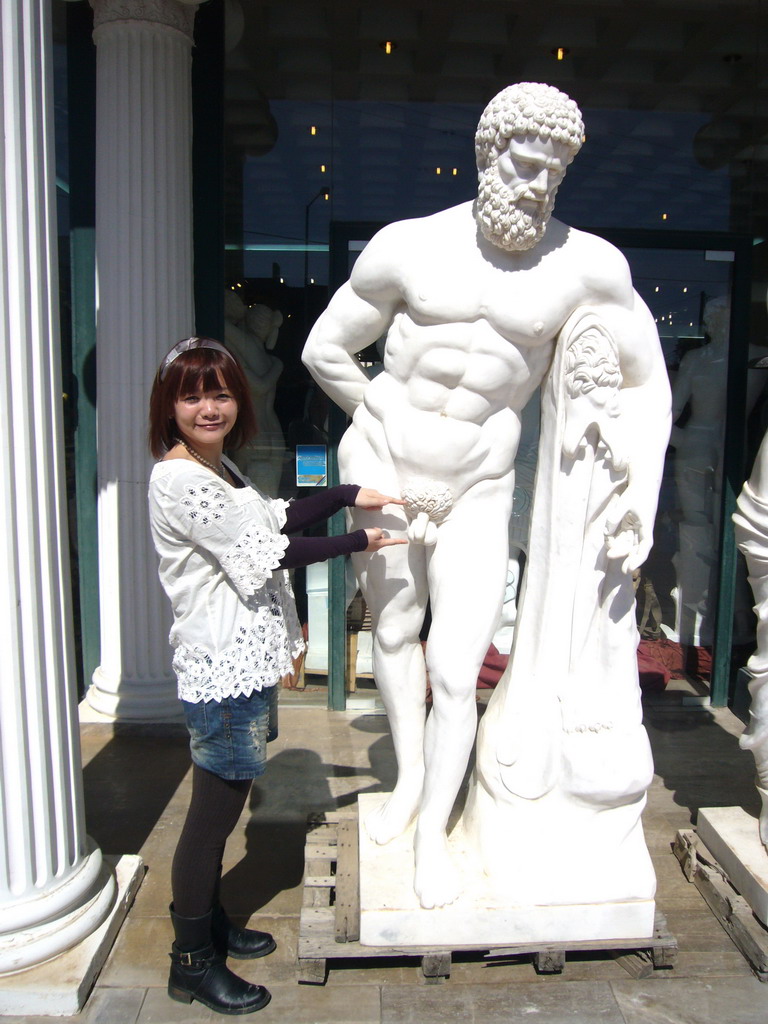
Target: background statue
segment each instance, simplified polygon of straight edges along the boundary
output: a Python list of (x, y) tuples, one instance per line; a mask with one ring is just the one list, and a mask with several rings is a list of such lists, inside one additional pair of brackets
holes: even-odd
[(283, 362), (272, 353), (283, 318), (280, 312), (262, 304), (247, 307), (236, 293), (228, 288), (225, 294), (225, 341), (237, 356), (246, 373), (256, 413), (259, 432), (251, 445), (240, 453), (239, 461), (245, 474), (262, 490), (269, 494), (278, 494), (286, 448), (282, 429), (274, 408), (276, 386), (283, 369)]
[[(723, 439), (727, 399), (730, 302), (726, 296), (719, 296), (706, 302), (702, 318), (707, 344), (686, 353), (682, 359), (674, 381), (672, 396), (673, 421), (677, 421), (686, 410), (688, 415), (683, 426), (673, 425), (670, 442), (675, 449), (675, 480), (681, 517), (678, 528), (679, 544), (674, 560), (676, 571), (676, 586), (672, 594), (676, 608), (675, 630), (682, 644), (711, 645), (714, 608), (709, 608), (709, 592), (717, 564), (721, 493)], [(745, 416), (749, 415), (765, 385), (767, 373), (763, 368), (749, 371)], [(764, 349), (750, 345), (750, 359), (764, 354)], [(743, 609), (736, 622), (744, 620)]]
[(734, 519), (738, 546), (746, 558), (750, 583), (754, 595), (757, 618), (757, 649), (746, 665), (753, 678), (749, 685), (751, 700), (749, 726), (740, 739), (741, 748), (753, 751), (757, 773), (757, 786), (763, 804), (759, 822), (760, 839), (768, 850), (768, 434), (766, 434), (758, 452), (751, 476), (742, 489)]
[[(338, 449), (342, 480), (356, 479), (362, 471), (383, 491), (403, 494), (408, 504), (354, 517), (354, 526), (379, 525), (413, 543), (353, 560), (372, 619), (374, 672), (390, 721), (398, 763), (396, 790), (366, 828), (380, 844), (400, 834), (415, 816), (415, 890), (425, 909), (454, 902), (463, 885), (448, 848), (446, 825), (466, 769), (476, 730), (475, 686), (481, 664), (499, 620), (508, 569), (508, 525), (513, 502), (515, 457), (521, 430), (521, 412), (551, 366), (561, 335), (581, 337), (575, 372), (580, 389), (609, 404), (610, 430), (588, 421), (583, 438), (615, 476), (609, 507), (570, 509), (594, 521), (602, 558), (590, 584), (597, 590), (606, 559), (617, 578), (627, 579), (649, 550), (669, 421), (669, 387), (653, 318), (633, 289), (625, 258), (605, 240), (570, 228), (551, 216), (558, 187), (583, 140), (584, 127), (576, 104), (552, 86), (526, 83), (503, 90), (485, 109), (476, 134), (479, 198), (431, 216), (389, 225), (372, 239), (308, 337), (303, 359), (317, 382), (353, 419)], [(615, 736), (614, 749), (623, 763), (622, 744), (632, 732), (631, 772), (608, 765), (592, 785), (603, 793), (611, 775), (638, 800), (651, 778), (650, 755), (635, 703), (630, 724)], [(383, 371), (371, 381), (354, 355), (386, 333)], [(429, 598), (432, 618), (426, 653), (434, 707), (425, 723), (425, 663), (419, 636)], [(589, 622), (578, 622), (579, 634), (550, 635), (549, 646), (583, 646)], [(582, 440), (571, 433), (565, 440), (570, 459), (578, 464)], [(636, 687), (636, 673), (625, 658), (623, 689)], [(620, 629), (628, 636), (631, 608), (620, 607)], [(582, 379), (582, 367), (592, 349), (599, 358)], [(590, 799), (589, 782), (582, 779), (580, 799)], [(560, 719), (558, 704), (546, 703), (546, 712)], [(531, 835), (520, 833), (517, 844), (537, 842)], [(536, 551), (532, 549), (526, 578), (530, 580)], [(515, 643), (525, 628), (518, 614)], [(558, 573), (557, 564), (546, 562), (546, 572)]]

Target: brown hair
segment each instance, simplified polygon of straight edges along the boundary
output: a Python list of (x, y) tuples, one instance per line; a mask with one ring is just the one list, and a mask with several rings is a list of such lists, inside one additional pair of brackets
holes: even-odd
[(257, 423), (248, 383), (242, 368), (233, 354), (218, 343), (216, 348), (204, 345), (214, 339), (201, 338), (195, 339), (198, 344), (169, 359), (174, 349), (163, 360), (154, 380), (150, 397), (148, 443), (152, 455), (159, 460), (176, 442), (178, 431), (174, 415), (174, 405), (182, 394), (192, 392), (199, 388), (204, 391), (220, 388), (222, 380), (237, 402), (238, 410), (236, 422), (226, 439), (226, 448), (238, 449), (257, 434)]

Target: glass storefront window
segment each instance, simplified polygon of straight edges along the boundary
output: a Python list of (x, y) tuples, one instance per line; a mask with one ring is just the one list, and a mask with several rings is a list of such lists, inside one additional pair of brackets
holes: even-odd
[[(338, 433), (331, 425), (329, 404), (302, 366), (301, 352), (310, 328), (355, 261), (354, 245), (334, 264), (339, 242), (363, 245), (377, 227), (395, 220), (428, 215), (472, 198), (476, 190), (473, 137), (483, 104), (504, 84), (489, 69), (435, 90), (429, 103), (407, 74), (388, 78), (390, 69), (365, 26), (370, 13), (344, 24), (344, 48), (322, 19), (298, 5), (262, 4), (265, 30), (256, 41), (264, 66), (255, 76), (276, 128), (274, 144), (250, 155), (230, 153), (230, 191), (236, 192), (237, 228), (229, 239), (229, 289), (248, 308), (281, 320), (271, 357), (280, 363), (270, 400), (274, 411), (272, 442), (253, 456), (280, 466), (264, 484), (286, 498), (296, 493), (296, 451), (299, 444), (335, 445)], [(628, 83), (656, 73), (640, 66), (650, 30), (638, 5), (628, 48), (600, 83), (588, 60), (580, 59), (557, 74), (548, 51), (531, 57), (536, 70), (508, 77), (553, 82), (581, 103), (587, 142), (570, 167), (558, 196), (556, 216), (573, 226), (605, 235), (640, 231), (669, 237), (675, 232), (751, 232), (755, 223), (754, 161), (759, 157), (744, 110), (713, 105), (694, 77), (671, 75), (646, 88), (610, 85), (632, 67)], [(656, 317), (675, 399), (675, 432), (667, 457), (656, 529), (656, 547), (639, 581), (639, 622), (649, 644), (678, 646), (676, 669), (695, 695), (709, 687), (716, 590), (721, 556), (723, 450), (726, 413), (728, 333), (713, 335), (719, 300), (730, 301), (734, 279), (728, 247), (715, 241), (700, 248), (619, 244), (630, 262), (635, 285)], [(738, 44), (727, 32), (711, 51), (709, 73), (722, 91), (750, 81), (756, 30)], [(452, 15), (444, 46), (453, 67), (464, 67), (465, 50), (476, 54), (486, 22)], [(747, 591), (739, 587), (734, 620), (735, 641), (751, 632)], [(395, 59), (408, 64), (419, 33), (417, 3), (410, 37)], [(750, 370), (747, 405), (759, 401), (761, 375)], [(515, 34), (503, 18), (483, 46)], [(574, 18), (589, 38), (593, 11), (586, 9)], [(667, 29), (670, 41), (684, 28), (670, 10)], [(360, 52), (360, 64), (339, 65), (339, 52)], [(309, 581), (313, 596), (324, 590), (323, 569)], [(309, 65), (297, 60), (299, 52), (313, 55)], [(298, 603), (306, 611), (311, 601), (301, 592)], [(241, 47), (231, 65), (242, 63), (246, 51)], [(309, 49), (300, 47), (304, 35), (314, 41)], [(702, 26), (715, 17), (702, 11)], [(285, 45), (276, 57), (267, 49)], [(376, 363), (373, 350), (364, 359)]]

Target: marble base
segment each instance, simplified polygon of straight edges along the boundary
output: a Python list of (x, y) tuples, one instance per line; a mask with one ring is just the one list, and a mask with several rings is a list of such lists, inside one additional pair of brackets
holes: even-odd
[(715, 858), (737, 891), (747, 902), (757, 917), (764, 925), (768, 926), (768, 853), (760, 840), (758, 820), (739, 807), (703, 808), (698, 811), (697, 830), (700, 839)]
[(456, 950), (485, 945), (492, 947), (518, 944), (641, 938), (653, 936), (655, 901), (642, 899), (586, 905), (528, 905), (505, 902), (491, 892), (489, 880), (470, 858), (466, 841), (459, 824), (450, 835), (450, 848), (466, 879), (465, 891), (456, 903), (429, 911), (421, 908), (413, 890), (413, 826), (403, 835), (385, 846), (379, 846), (370, 839), (365, 828), (365, 818), (386, 798), (386, 794), (366, 794), (359, 796), (361, 944), (373, 946), (449, 946)]
[(104, 855), (104, 864), (114, 870), (117, 892), (114, 906), (102, 924), (82, 942), (46, 963), (0, 978), (0, 1016), (68, 1016), (76, 1014), (81, 1010), (102, 968), (144, 877), (143, 859), (135, 855), (112, 857)]

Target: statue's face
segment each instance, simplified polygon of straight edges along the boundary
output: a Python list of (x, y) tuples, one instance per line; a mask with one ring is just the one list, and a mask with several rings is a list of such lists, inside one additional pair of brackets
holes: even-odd
[(512, 138), (503, 152), (481, 173), (478, 193), (477, 216), (479, 226), (486, 239), (498, 247), (510, 252), (526, 251), (534, 247), (544, 235), (554, 204), (557, 189), (565, 174), (571, 151), (564, 144), (534, 136), (524, 138)]
[(565, 174), (570, 153), (564, 144), (534, 136), (529, 136), (524, 139), (513, 137), (505, 150), (498, 157), (497, 166), (500, 179), (513, 194), (515, 203), (521, 208), (533, 212), (538, 208), (543, 208), (554, 195)]
[(730, 307), (720, 302), (710, 300), (705, 306), (702, 317), (705, 333), (709, 336), (710, 342), (715, 343), (726, 341), (730, 324)]

